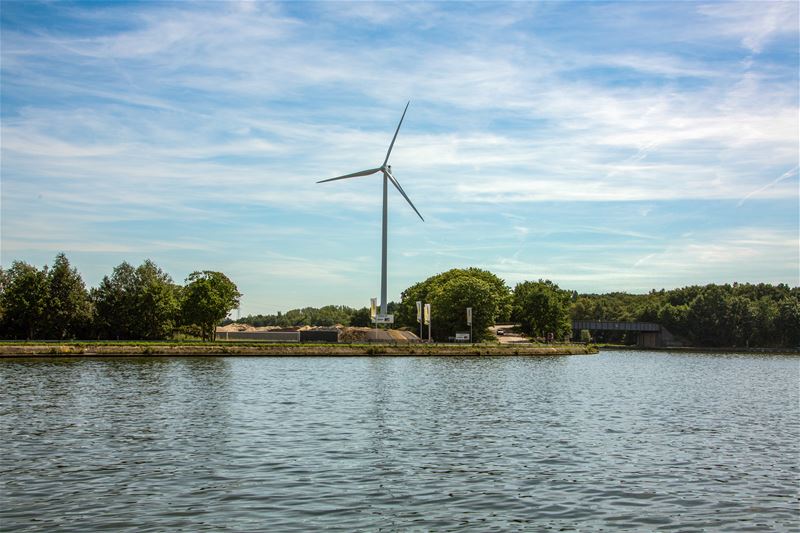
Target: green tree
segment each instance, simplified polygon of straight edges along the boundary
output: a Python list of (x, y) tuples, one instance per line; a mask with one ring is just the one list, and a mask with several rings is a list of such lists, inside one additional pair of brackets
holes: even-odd
[(709, 285), (700, 291), (698, 295), (690, 302), (688, 317), (690, 338), (693, 342), (703, 346), (729, 346), (731, 337), (728, 326), (726, 289), (718, 285)]
[(659, 310), (657, 322), (662, 325), (673, 334), (684, 336), (688, 336), (688, 317), (689, 309), (688, 305), (674, 305), (670, 303), (665, 303)]
[[(491, 272), (476, 268), (469, 268), (465, 269), (454, 269), (432, 276), (425, 280), (415, 284), (403, 291), (401, 298), (394, 311), (395, 315), (395, 320), (398, 325), (413, 328), (418, 328), (416, 305), (417, 301), (432, 303), (433, 293), (454, 278), (466, 276), (484, 281), (489, 286), (497, 301), (497, 309), (494, 319), (498, 321), (506, 321), (510, 319), (512, 305), (510, 290), (504, 281)], [(433, 309), (432, 313), (439, 313)]]
[(459, 331), (469, 331), (466, 322), (466, 307), (472, 307), (472, 316), (474, 341), (479, 342), (489, 336), (488, 327), (494, 324), (499, 312), (500, 302), (497, 292), (493, 286), (482, 278), (465, 273), (464, 275), (453, 277), (443, 284), (435, 288), (430, 296), (432, 311), (432, 335), (438, 340), (445, 340)]
[(800, 298), (793, 295), (786, 295), (778, 303), (778, 314), (776, 319), (775, 328), (778, 335), (780, 346), (800, 347)]
[[(4, 320), (5, 314), (3, 304), (4, 306), (4, 301), (3, 296), (6, 288), (10, 282), (9, 273), (4, 269), (0, 267), (0, 332), (4, 331), (5, 327), (4, 324)], [(0, 336), (2, 336), (1, 332)]]
[(98, 287), (91, 292), (95, 308), (95, 326), (100, 337), (116, 339), (160, 339), (167, 338), (178, 324), (180, 315), (180, 287), (174, 284), (170, 276), (159, 268), (155, 263), (148, 259), (135, 268), (126, 261), (117, 266), (110, 277), (105, 276)]
[(136, 324), (135, 332), (140, 337), (146, 339), (162, 339), (168, 337), (177, 325), (180, 309), (180, 305), (177, 293), (178, 291), (170, 276), (159, 268), (155, 263), (148, 259), (136, 269), (134, 279), (134, 292)]
[(91, 291), (91, 297), (95, 307), (95, 327), (99, 335), (104, 338), (117, 339), (126, 339), (137, 338), (137, 294), (136, 269), (127, 262), (123, 262), (113, 269), (111, 276), (104, 276), (99, 286)]
[(68, 260), (62, 252), (56, 256), (53, 266), (49, 271), (48, 276), (49, 299), (46, 308), (46, 324), (47, 336), (57, 339), (74, 338), (79, 335), (87, 333), (92, 317), (92, 307), (88, 292), (80, 275), (76, 268), (71, 268)]
[(369, 327), (371, 324), (370, 311), (368, 307), (364, 307), (360, 309), (354, 310), (350, 317), (349, 325), (355, 327)]
[(241, 295), (236, 286), (229, 278), (222, 273), (211, 271), (194, 271), (186, 280), (182, 305), (182, 316), (185, 323), (199, 326), (203, 340), (214, 340), (216, 324), (225, 318), (229, 312), (238, 306)]
[(780, 308), (778, 303), (773, 300), (771, 296), (762, 296), (756, 301), (752, 302), (753, 328), (752, 340), (754, 345), (763, 346), (775, 346), (780, 344), (780, 334), (777, 330), (777, 325), (780, 314)]
[[(732, 344), (736, 346), (749, 346), (752, 339), (755, 333), (755, 320), (756, 308), (748, 298), (741, 296), (732, 296), (726, 300), (725, 318), (722, 325), (729, 330), (728, 335), (732, 340)], [(722, 336), (719, 333), (715, 336)]]
[(46, 266), (41, 270), (24, 262), (14, 261), (5, 274), (5, 279), (0, 306), (3, 310), (2, 330), (5, 336), (13, 338), (34, 339), (41, 338), (46, 331), (47, 303), (49, 296), (48, 271)]
[(569, 312), (571, 295), (568, 291), (562, 290), (555, 284), (548, 280), (540, 280), (536, 282), (528, 281), (517, 284), (514, 290), (513, 299), (513, 319), (520, 323), (523, 331), (527, 334), (538, 337), (544, 337), (551, 332), (557, 340), (571, 335), (571, 324)]

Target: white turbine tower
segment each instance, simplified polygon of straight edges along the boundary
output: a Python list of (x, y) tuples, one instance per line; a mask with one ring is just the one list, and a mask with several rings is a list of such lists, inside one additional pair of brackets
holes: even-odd
[(391, 171), (391, 166), (387, 164), (398, 133), (410, 102), (408, 101), (389, 147), (383, 164), (379, 167), (319, 181), (316, 183), (321, 183), (344, 179), (370, 175), (381, 171), (383, 175), (383, 201), (382, 224), (382, 245), (381, 268), (381, 293), (380, 316), (387, 317), (387, 246), (388, 182), (391, 182), (423, 221), (424, 219), (406, 194), (396, 178)]

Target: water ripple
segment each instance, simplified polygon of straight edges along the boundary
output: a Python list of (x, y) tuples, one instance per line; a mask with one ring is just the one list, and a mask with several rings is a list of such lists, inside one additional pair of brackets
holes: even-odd
[(799, 359), (793, 357), (606, 352), (597, 357), (443, 358), (184, 358), (0, 360), (0, 531), (307, 531), (311, 530), (562, 531), (800, 531), (798, 490), (800, 447)]

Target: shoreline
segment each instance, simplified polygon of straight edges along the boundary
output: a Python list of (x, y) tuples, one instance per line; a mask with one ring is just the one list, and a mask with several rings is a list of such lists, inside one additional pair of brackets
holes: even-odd
[(793, 355), (800, 355), (800, 348), (792, 349), (793, 348), (743, 347), (702, 347), (682, 346), (660, 347), (641, 347), (633, 345), (602, 345), (595, 345), (599, 351), (611, 350), (628, 351), (649, 351), (666, 352), (689, 353), (731, 353), (754, 354), (770, 354)]
[(86, 357), (141, 356), (280, 356), (284, 357), (301, 356), (516, 356), (540, 356), (593, 355), (600, 352), (595, 346), (580, 344), (554, 345), (510, 345), (394, 344), (301, 344), (255, 343), (239, 344), (217, 342), (212, 344), (153, 342), (132, 342), (60, 342), (0, 343), (0, 358), (11, 358), (81, 356)]

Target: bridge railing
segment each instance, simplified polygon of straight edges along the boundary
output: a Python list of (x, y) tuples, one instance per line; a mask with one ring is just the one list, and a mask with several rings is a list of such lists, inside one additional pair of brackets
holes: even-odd
[(661, 327), (658, 323), (642, 322), (599, 321), (583, 320), (572, 321), (572, 330), (609, 331), (633, 331), (656, 332), (661, 331)]

